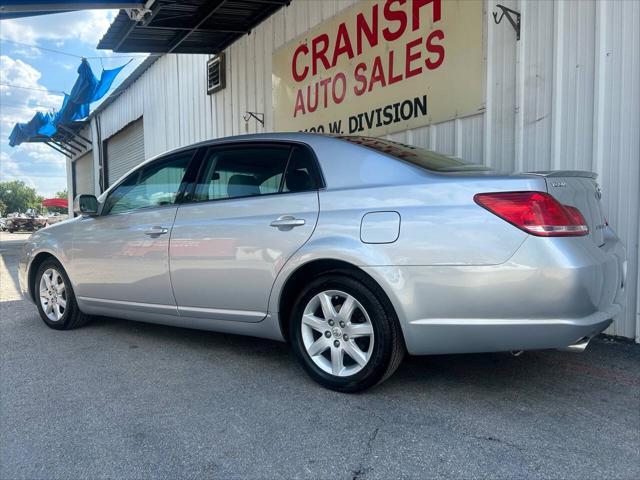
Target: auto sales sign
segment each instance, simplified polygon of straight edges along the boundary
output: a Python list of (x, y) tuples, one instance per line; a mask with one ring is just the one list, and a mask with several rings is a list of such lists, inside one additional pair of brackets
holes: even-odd
[(482, 2), (478, 0), (363, 0), (281, 47), (273, 53), (273, 95), (276, 131), (312, 131), (332, 133), (381, 135), (475, 114), (483, 109), (483, 47)]

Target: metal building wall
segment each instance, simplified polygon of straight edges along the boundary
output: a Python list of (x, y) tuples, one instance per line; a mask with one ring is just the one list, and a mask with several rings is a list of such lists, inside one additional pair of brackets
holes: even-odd
[[(526, 0), (485, 0), (485, 44), (486, 66), (485, 111), (477, 115), (395, 134), (390, 137), (505, 170), (581, 169), (599, 172), (607, 217), (627, 246), (629, 254), (628, 304), (624, 313), (617, 318), (609, 333), (640, 339), (638, 256), (640, 193), (640, 40), (640, 2), (633, 0), (566, 0), (548, 1)], [(145, 118), (145, 154), (149, 157), (175, 147), (210, 138), (272, 130), (271, 61), (273, 50), (351, 5), (358, 0), (293, 0), (290, 6), (278, 12), (229, 48), (226, 55), (227, 87), (211, 97), (206, 94), (206, 55), (167, 55), (157, 61), (147, 72), (100, 115), (102, 138), (106, 138), (143, 114)], [(506, 20), (495, 26), (492, 15), (497, 2), (522, 12), (521, 40), (517, 43), (514, 31)], [(242, 120), (246, 111), (265, 113), (265, 126)]]
[[(67, 186), (68, 214), (71, 218), (73, 215), (73, 207), (74, 195), (77, 193), (83, 193), (98, 194), (97, 190), (99, 172), (96, 170), (95, 155), (92, 149), (94, 147), (91, 142), (92, 136), (91, 127), (88, 125), (80, 130), (79, 135), (90, 141), (89, 145), (83, 141), (81, 142), (86, 148), (79, 151), (75, 151), (71, 158), (66, 159)], [(83, 186), (83, 191), (78, 191), (78, 185)], [(78, 168), (78, 162), (82, 163), (82, 167)], [(90, 171), (91, 178), (86, 177)], [(74, 183), (76, 187), (77, 192), (74, 192)], [(77, 179), (80, 176), (84, 176), (84, 178)], [(85, 164), (88, 159), (90, 164)], [(74, 174), (76, 178), (73, 178)]]
[(74, 195), (83, 194), (94, 194), (94, 179), (93, 156), (92, 152), (87, 152), (74, 160), (75, 184), (75, 190)]

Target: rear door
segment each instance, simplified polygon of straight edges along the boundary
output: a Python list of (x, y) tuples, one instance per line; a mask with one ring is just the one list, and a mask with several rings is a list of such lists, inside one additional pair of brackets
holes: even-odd
[(314, 230), (319, 210), (318, 190), (320, 180), (313, 153), (307, 146), (283, 144), (244, 144), (210, 148), (202, 163), (197, 184), (192, 192), (190, 203), (184, 203), (179, 207), (171, 238), (170, 251), (171, 279), (180, 315), (235, 321), (256, 322), (265, 318), (271, 288), (278, 273), (290, 256), (306, 242)]

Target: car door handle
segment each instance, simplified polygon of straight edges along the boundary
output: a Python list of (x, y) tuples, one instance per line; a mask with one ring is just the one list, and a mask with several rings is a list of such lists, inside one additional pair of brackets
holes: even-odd
[(168, 233), (168, 228), (163, 227), (159, 226), (154, 226), (144, 232), (146, 236), (147, 235), (148, 235), (152, 237), (157, 237), (164, 234)]
[(285, 230), (288, 230), (298, 226), (302, 226), (306, 223), (304, 219), (298, 219), (292, 216), (282, 216), (277, 219), (271, 222), (270, 226)]

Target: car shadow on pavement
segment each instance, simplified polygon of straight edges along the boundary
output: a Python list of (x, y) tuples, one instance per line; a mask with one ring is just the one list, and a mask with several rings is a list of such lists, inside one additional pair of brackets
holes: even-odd
[[(428, 391), (434, 389), (460, 390), (466, 393), (502, 394), (517, 395), (525, 392), (532, 402), (538, 394), (546, 398), (549, 391), (581, 392), (589, 385), (603, 383), (610, 388), (618, 383), (621, 388), (640, 387), (640, 345), (600, 337), (593, 340), (588, 350), (583, 355), (552, 350), (528, 352), (515, 358), (509, 352), (422, 356), (406, 356), (398, 370), (389, 380), (366, 393), (374, 396), (377, 392)], [(82, 328), (84, 340), (94, 332), (102, 337), (125, 340), (131, 349), (139, 348), (139, 344), (154, 345), (158, 350), (167, 352), (178, 351), (197, 357), (206, 354), (214, 369), (220, 357), (226, 362), (238, 362), (258, 364), (269, 370), (284, 368), (283, 375), (298, 375), (303, 385), (320, 388), (303, 374), (290, 348), (286, 343), (251, 337), (138, 322), (106, 317), (95, 317), (90, 324)], [(2, 310), (8, 311), (24, 302), (4, 302)], [(34, 308), (33, 321), (46, 329), (37, 317)], [(199, 357), (197, 361), (208, 363), (206, 359)], [(55, 332), (69, 335), (75, 332)]]
[(17, 263), (18, 250), (15, 249), (15, 245), (13, 249), (4, 249), (13, 244), (19, 245), (24, 242), (11, 242), (3, 241), (0, 245), (0, 302), (20, 298), (20, 291), (18, 275), (18, 269), (13, 264)]

